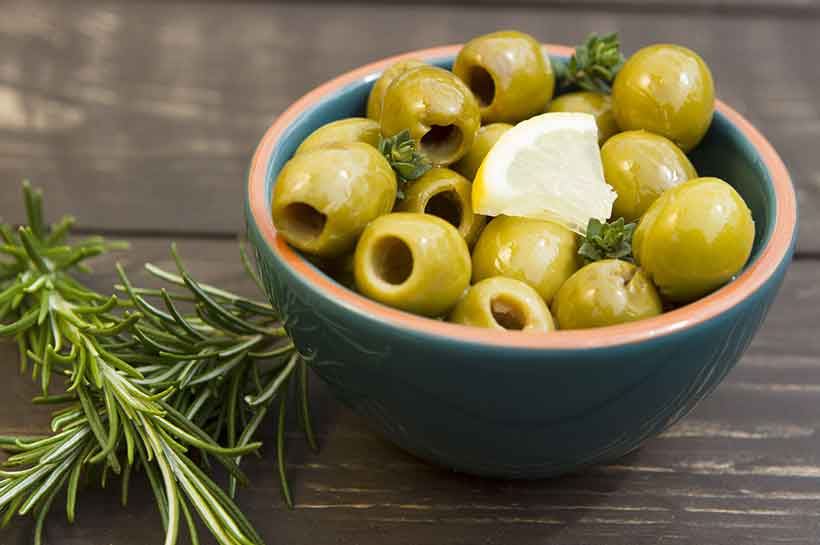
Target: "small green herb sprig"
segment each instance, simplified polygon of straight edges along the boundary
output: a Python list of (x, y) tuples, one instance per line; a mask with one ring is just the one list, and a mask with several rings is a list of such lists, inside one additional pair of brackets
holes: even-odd
[(627, 223), (622, 217), (610, 223), (605, 223), (593, 218), (589, 221), (585, 237), (577, 253), (588, 263), (605, 259), (619, 259), (634, 262), (632, 255), (632, 237), (637, 225), (633, 223)]
[[(125, 246), (94, 237), (70, 244), (67, 237), (74, 219), (66, 218), (49, 227), (43, 222), (42, 194), (25, 183), (24, 196), (29, 225), (14, 232), (9, 225), (0, 223), (0, 337), (14, 338), (19, 346), (21, 371), (32, 366), (32, 376), (40, 382), (42, 393), (34, 403), (57, 405), (51, 424), (53, 434), (46, 437), (0, 437), (0, 446), (12, 455), (0, 467), (0, 526), (6, 526), (16, 514), (35, 516), (34, 545), (41, 544), (45, 519), (58, 493), (65, 490), (67, 519), (74, 521), (80, 480), (84, 475), (97, 474), (104, 484), (114, 474), (121, 476), (121, 502), (126, 503), (133, 469), (141, 469), (150, 482), (166, 533), (165, 545), (176, 544), (181, 520), (185, 520), (192, 544), (199, 544), (193, 513), (197, 514), (220, 545), (264, 543), (232, 499), (238, 483), (248, 482), (239, 465), (242, 456), (255, 452), (262, 444), (252, 440), (266, 412), (278, 400), (277, 457), (285, 502), (292, 504), (284, 466), (284, 418), (289, 390), (298, 391), (301, 420), (310, 445), (315, 447), (307, 401), (307, 368), (282, 328), (282, 322), (271, 306), (195, 281), (172, 248), (178, 271), (171, 273), (149, 264), (146, 270), (166, 283), (167, 289), (137, 289), (118, 264), (122, 297), (101, 295), (74, 279), (73, 272), (87, 270), (86, 259)], [(195, 461), (194, 453), (207, 470), (213, 458), (230, 474), (229, 492), (223, 491)], [(61, 394), (50, 393), (53, 375), (64, 377), (66, 385)], [(243, 250), (242, 260), (254, 280), (262, 286)]]
[(602, 36), (592, 33), (582, 45), (578, 46), (566, 65), (556, 63), (555, 67), (559, 84), (563, 87), (577, 86), (583, 90), (604, 93), (610, 93), (612, 83), (625, 60), (620, 48), (618, 33), (613, 33)]
[(403, 190), (408, 182), (418, 179), (431, 169), (432, 165), (425, 155), (417, 150), (417, 145), (408, 128), (393, 136), (386, 138), (380, 136), (379, 149), (396, 173), (399, 183), (398, 198), (403, 200), (404, 194)]

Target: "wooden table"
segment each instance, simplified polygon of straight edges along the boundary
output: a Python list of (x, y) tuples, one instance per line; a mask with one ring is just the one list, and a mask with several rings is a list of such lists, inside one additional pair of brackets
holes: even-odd
[[(298, 509), (289, 512), (281, 503), (271, 450), (246, 465), (254, 485), (240, 493), (240, 502), (268, 543), (453, 545), (494, 544), (814, 544), (820, 534), (820, 253), (820, 62), (820, 3), (813, 0), (701, 0), (690, 2), (616, 0), (612, 2), (490, 2), (453, 6), (387, 1), (382, 3), (134, 2), (20, 0), (3, 2), (0, 28), (0, 215), (14, 222), (22, 220), (17, 182), (26, 176), (45, 189), (50, 218), (69, 211), (80, 218), (80, 231), (127, 237), (134, 250), (118, 257), (135, 274), (146, 260), (168, 265), (168, 244), (175, 239), (201, 278), (232, 289), (253, 292), (239, 265), (233, 238), (242, 228), (244, 172), (254, 145), (272, 118), (314, 85), (350, 68), (400, 51), (460, 41), (497, 28), (518, 28), (554, 43), (576, 43), (591, 31), (619, 30), (627, 52), (654, 41), (686, 44), (701, 53), (713, 68), (720, 96), (756, 123), (781, 153), (795, 178), (800, 201), (801, 231), (795, 260), (776, 305), (746, 356), (717, 391), (681, 423), (619, 463), (554, 480), (534, 482), (489, 481), (451, 473), (419, 462), (371, 434), (363, 421), (333, 401), (321, 385), (315, 389), (316, 416), (323, 448), (319, 456), (309, 454), (298, 436), (289, 441), (289, 467)], [(137, 483), (129, 508), (121, 509), (114, 490), (83, 489), (76, 524), (69, 526), (59, 505), (46, 526), (48, 545), (142, 545), (162, 542), (160, 521), (146, 487)], [(16, 349), (3, 343), (0, 358), (7, 366), (1, 388), (0, 434), (46, 431), (47, 415), (27, 403), (36, 390), (27, 378), (15, 374)], [(2, 545), (29, 544), (31, 521), (22, 518), (0, 533)], [(112, 257), (101, 260), (91, 283), (104, 292), (112, 285)]]

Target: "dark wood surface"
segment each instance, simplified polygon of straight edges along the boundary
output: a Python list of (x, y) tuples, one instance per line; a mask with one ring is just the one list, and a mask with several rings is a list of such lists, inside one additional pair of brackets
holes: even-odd
[[(354, 67), (399, 52), (457, 42), (497, 28), (519, 28), (552, 43), (576, 44), (591, 31), (619, 30), (628, 53), (655, 41), (682, 43), (700, 52), (713, 68), (720, 96), (755, 123), (780, 151), (793, 174), (799, 193), (802, 224), (799, 251), (820, 252), (820, 164), (820, 154), (813, 150), (820, 135), (820, 62), (819, 18), (700, 13), (667, 15), (650, 12), (554, 9), (519, 6), (435, 6), (410, 3), (384, 5), (343, 3), (143, 3), (7, 1), (0, 27), (0, 177), (7, 184), (28, 176), (47, 188), (59, 210), (76, 214), (88, 230), (145, 231), (147, 224), (158, 234), (192, 233), (224, 236), (242, 228), (241, 190), (248, 160), (258, 139), (275, 116), (313, 86)], [(10, 206), (9, 220), (21, 220), (20, 211)]]
[[(820, 531), (820, 337), (817, 324), (820, 317), (820, 154), (817, 147), (820, 134), (820, 44), (814, 2), (748, 2), (766, 8), (745, 10), (740, 0), (700, 0), (691, 12), (684, 2), (657, 1), (639, 12), (624, 3), (586, 3), (578, 10), (536, 1), (513, 7), (494, 5), (444, 7), (411, 3), (316, 4), (204, 2), (23, 2), (3, 2), (0, 43), (0, 215), (13, 221), (22, 219), (17, 186), (23, 176), (46, 188), (50, 216), (69, 211), (79, 217), (84, 230), (128, 235), (135, 248), (119, 257), (134, 274), (145, 260), (168, 264), (168, 244), (176, 238), (194, 271), (209, 282), (252, 293), (230, 239), (242, 226), (243, 173), (256, 139), (279, 112), (314, 85), (357, 65), (405, 50), (459, 41), (496, 28), (520, 28), (551, 42), (574, 43), (591, 31), (620, 30), (628, 51), (655, 41), (681, 42), (701, 52), (714, 69), (720, 95), (758, 125), (785, 158), (798, 188), (802, 218), (798, 258), (770, 315), (746, 356), (725, 382), (684, 421), (621, 462), (558, 479), (533, 482), (488, 481), (454, 474), (426, 465), (370, 434), (366, 423), (336, 403), (318, 382), (313, 394), (322, 447), (320, 455), (309, 454), (298, 434), (289, 438), (289, 462), (297, 509), (289, 512), (281, 504), (272, 451), (246, 465), (254, 485), (240, 492), (240, 502), (269, 544), (431, 545), (520, 544), (588, 545), (817, 543)], [(161, 543), (160, 523), (148, 490), (137, 483), (128, 509), (119, 507), (117, 490), (83, 489), (76, 524), (68, 525), (58, 505), (47, 525), (48, 545), (140, 545)], [(27, 403), (36, 390), (26, 377), (17, 376), (15, 347), (0, 343), (0, 360), (8, 367), (0, 388), (0, 434), (46, 431), (47, 415)], [(0, 533), (0, 545), (29, 544), (31, 523), (24, 518)], [(90, 283), (106, 292), (113, 281), (111, 257), (100, 261)], [(808, 6), (797, 18), (794, 6)], [(664, 5), (678, 6), (672, 16)]]
[[(684, 2), (677, 0), (501, 0), (507, 5), (542, 8), (597, 9), (627, 11), (644, 11), (650, 8), (653, 12), (672, 13), (690, 13), (698, 11), (716, 14), (729, 13), (727, 14), (793, 16), (798, 17), (817, 14), (820, 10), (820, 2), (816, 0), (688, 0)], [(453, 0), (450, 4), (477, 5), (496, 5), (503, 3), (498, 0)], [(363, 0), (378, 4), (389, 3), (400, 4), (406, 0)], [(417, 0), (422, 3), (437, 4), (437, 0)], [(329, 0), (346, 3), (349, 0)]]

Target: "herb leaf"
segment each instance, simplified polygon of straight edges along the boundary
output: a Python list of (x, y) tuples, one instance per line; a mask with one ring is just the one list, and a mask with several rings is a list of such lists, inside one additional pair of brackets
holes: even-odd
[[(0, 465), (0, 529), (16, 515), (34, 515), (34, 545), (42, 545), (42, 528), (54, 497), (65, 488), (68, 521), (73, 521), (80, 477), (99, 474), (104, 484), (109, 473), (122, 475), (122, 500), (126, 500), (133, 466), (141, 468), (149, 479), (166, 532), (165, 545), (176, 545), (181, 520), (195, 529), (193, 515), (197, 513), (219, 545), (263, 545), (263, 541), (232, 499), (237, 485), (248, 481), (238, 466), (242, 457), (259, 449), (261, 443), (253, 440), (263, 418), (276, 401), (282, 408), (289, 399), (287, 385), (298, 386), (303, 421), (309, 443), (315, 445), (309, 421), (306, 364), (287, 336), (277, 309), (264, 302), (246, 298), (194, 280), (172, 246), (177, 275), (146, 263), (148, 272), (166, 283), (168, 289), (136, 288), (118, 263), (121, 297), (102, 295), (81, 284), (72, 274), (84, 268), (87, 259), (122, 246), (96, 237), (64, 244), (72, 219), (65, 219), (50, 227), (43, 222), (42, 195), (25, 183), (23, 188), (29, 223), (15, 234), (9, 224), (0, 225), (0, 338), (16, 338), (22, 371), (33, 363), (33, 376), (41, 381), (42, 394), (35, 402), (57, 405), (50, 436), (34, 438), (0, 436), (0, 448), (12, 455)], [(193, 460), (219, 462), (230, 474), (227, 494)], [(283, 491), (287, 489), (282, 439), (276, 447)], [(67, 390), (52, 394), (52, 376), (65, 376)], [(269, 384), (287, 386), (270, 390)]]
[(588, 224), (586, 236), (578, 251), (587, 263), (605, 259), (619, 259), (630, 262), (634, 262), (632, 254), (632, 239), (637, 223), (626, 224), (624, 218), (621, 217), (611, 223), (603, 223), (593, 217)]
[(432, 168), (432, 164), (423, 153), (417, 150), (417, 146), (410, 133), (408, 128), (393, 136), (386, 138), (380, 136), (379, 145), (379, 150), (385, 157), (397, 175), (399, 183), (398, 199), (404, 199), (403, 186), (410, 181), (418, 179)]
[(575, 85), (584, 90), (603, 93), (610, 93), (613, 80), (624, 63), (625, 59), (620, 50), (619, 38), (617, 32), (601, 36), (591, 33), (582, 45), (578, 46), (566, 65), (555, 73), (564, 88)]

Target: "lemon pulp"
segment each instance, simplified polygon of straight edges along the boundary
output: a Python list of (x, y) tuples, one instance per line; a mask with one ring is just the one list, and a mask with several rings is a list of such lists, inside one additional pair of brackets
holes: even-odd
[(475, 177), (472, 193), (473, 207), (476, 213), (492, 216), (506, 215), (548, 220), (559, 223), (582, 235), (591, 217), (605, 222), (611, 214), (613, 204), (617, 196), (614, 190), (605, 182), (598, 143), (597, 128), (594, 117), (588, 113), (545, 113), (522, 122), (505, 133), (487, 154)]

